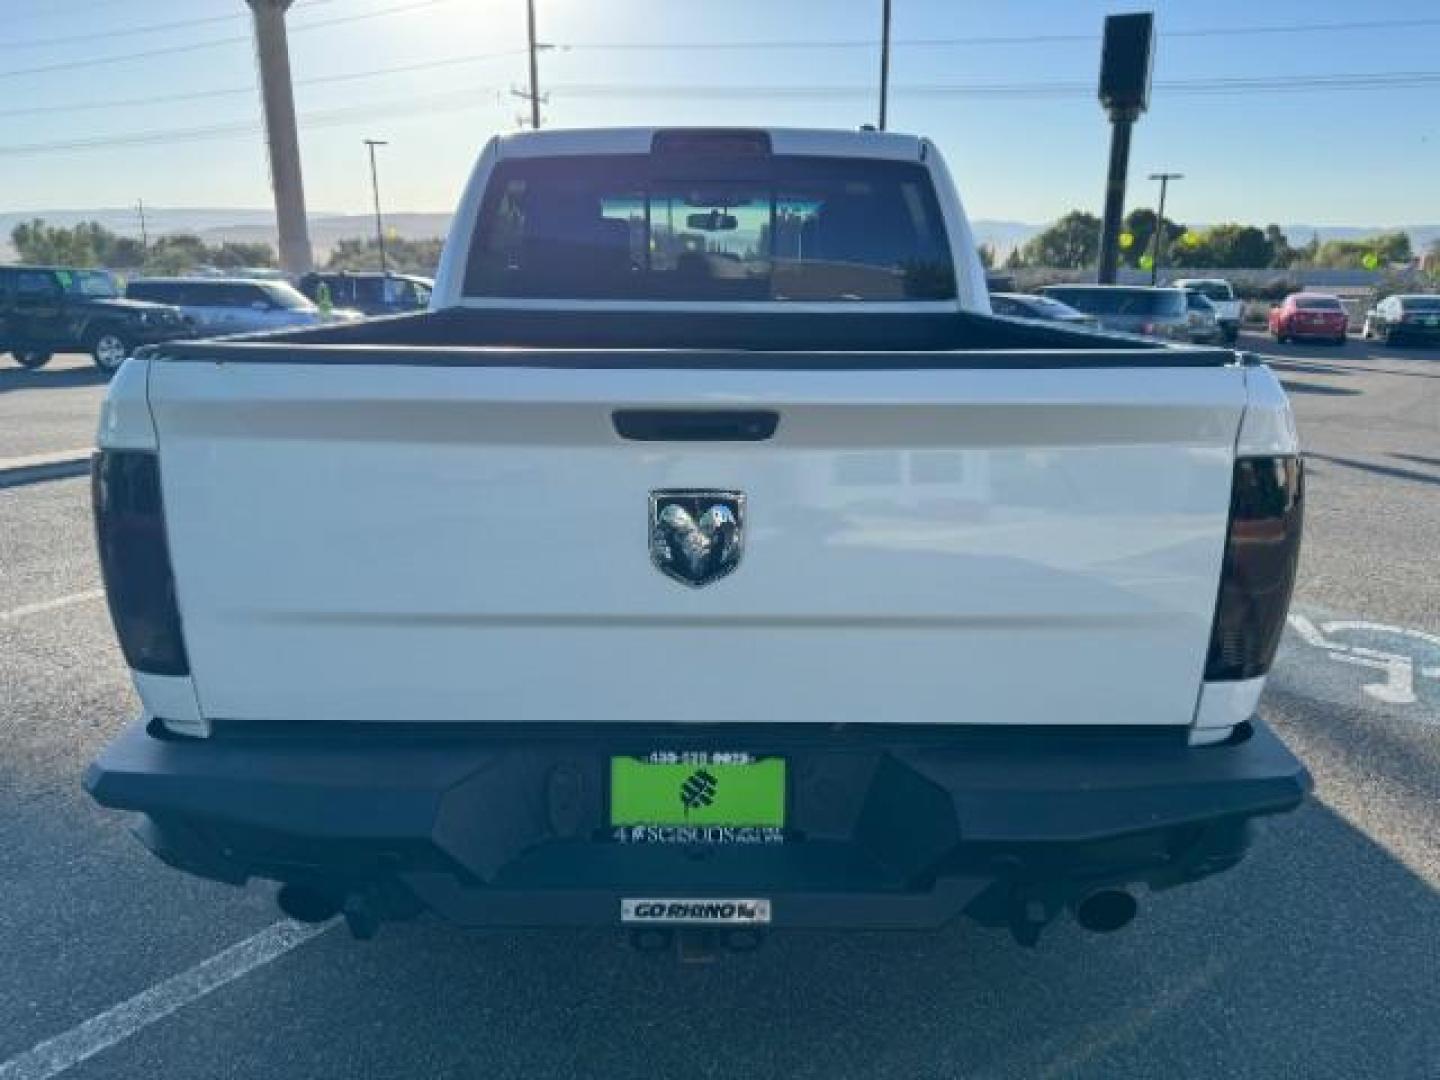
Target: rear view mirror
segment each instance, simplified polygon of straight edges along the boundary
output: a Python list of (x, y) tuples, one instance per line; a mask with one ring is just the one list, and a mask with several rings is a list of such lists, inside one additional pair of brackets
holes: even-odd
[(711, 211), (707, 213), (690, 214), (686, 217), (686, 224), (689, 229), (706, 232), (735, 231), (738, 227), (738, 222), (735, 216), (717, 211)]

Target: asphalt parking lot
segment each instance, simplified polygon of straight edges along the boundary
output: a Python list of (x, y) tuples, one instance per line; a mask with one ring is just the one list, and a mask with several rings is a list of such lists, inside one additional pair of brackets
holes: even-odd
[(1294, 617), (1261, 711), (1316, 775), (1316, 797), (1297, 813), (1265, 823), (1250, 858), (1231, 874), (1143, 900), (1139, 919), (1121, 934), (1098, 938), (1062, 921), (1028, 952), (1001, 933), (963, 924), (928, 935), (799, 934), (774, 938), (758, 953), (695, 966), (631, 952), (618, 932), (464, 933), (430, 921), (385, 927), (374, 942), (356, 943), (335, 926), (304, 933), (279, 920), (268, 888), (233, 889), (192, 880), (160, 866), (127, 833), (129, 822), (94, 807), (78, 787), (84, 766), (136, 708), (99, 594), (84, 478), (37, 478), (4, 465), (19, 458), (84, 456), (104, 386), (82, 358), (63, 358), (39, 373), (0, 362), (0, 713), (6, 736), (0, 774), (0, 1080), (103, 1077), (956, 1077), (1440, 1077), (1440, 349), (1275, 345), (1248, 334), (1241, 346), (1270, 355), (1296, 406), (1309, 461), (1307, 531)]

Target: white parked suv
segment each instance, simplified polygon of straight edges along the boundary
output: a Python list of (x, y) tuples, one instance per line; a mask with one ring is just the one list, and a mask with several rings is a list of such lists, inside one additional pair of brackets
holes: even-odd
[(1306, 770), (1255, 714), (1291, 596), (1301, 527), (1302, 471), (1290, 408), (1273, 373), (1233, 352), (991, 317), (971, 232), (936, 146), (921, 137), (871, 131), (633, 129), (521, 132), (488, 143), (458, 209), (428, 313), (236, 340), (163, 344), (128, 362), (109, 390), (94, 473), (98, 537), (111, 611), (144, 711), (91, 766), (86, 785), (102, 805), (145, 814), (144, 841), (169, 864), (219, 881), (276, 880), (284, 911), (312, 920), (342, 912), (357, 935), (426, 910), (470, 926), (616, 925), (642, 943), (751, 942), (768, 928), (932, 928), (964, 914), (1028, 942), (1066, 910), (1092, 930), (1118, 929), (1136, 913), (1136, 894), (1204, 878), (1240, 861), (1253, 819), (1295, 808), (1310, 786)]

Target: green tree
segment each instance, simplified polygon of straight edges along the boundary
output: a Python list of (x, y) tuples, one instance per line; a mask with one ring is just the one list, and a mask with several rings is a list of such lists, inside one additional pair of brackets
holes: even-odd
[(1320, 239), (1317, 232), (1312, 232), (1310, 240), (1305, 244), (1293, 250), (1292, 266), (1314, 266), (1321, 246)]
[[(1121, 244), (1120, 257), (1123, 266), (1140, 267), (1142, 258), (1152, 253), (1156, 224), (1155, 212), (1147, 208), (1137, 208), (1125, 216), (1122, 224), (1123, 230), (1122, 237), (1127, 234), (1130, 238), (1130, 244)], [(1161, 239), (1162, 247), (1161, 263), (1169, 262), (1168, 253), (1176, 242), (1186, 231), (1186, 226), (1167, 217), (1164, 221), (1164, 232)]]
[[(386, 237), (385, 248), (387, 269), (398, 272), (433, 275), (437, 270), (443, 245), (442, 238), (411, 240), (398, 237)], [(326, 266), (330, 270), (371, 271), (379, 269), (379, 251), (375, 239), (341, 239), (332, 250)]]
[(1262, 268), (1271, 265), (1274, 253), (1272, 244), (1261, 230), (1253, 226), (1225, 223), (1205, 230), (1176, 246), (1172, 263), (1177, 266), (1231, 268)]
[(994, 247), (987, 243), (983, 243), (978, 246), (978, 256), (982, 266), (988, 270), (993, 269), (996, 264), (996, 253)]
[(1274, 222), (1265, 227), (1265, 237), (1271, 248), (1271, 254), (1270, 267), (1281, 268), (1289, 267), (1295, 259), (1296, 255), (1282, 229)]
[(88, 223), (68, 229), (48, 225), (44, 220), (39, 218), (17, 224), (11, 231), (11, 240), (20, 262), (33, 265), (60, 265), (86, 267), (100, 265), (99, 253), (95, 250), (94, 237), (101, 227), (94, 223)]
[(209, 265), (209, 249), (199, 237), (189, 234), (171, 234), (160, 237), (151, 243), (143, 267), (148, 272), (172, 276), (181, 275), (201, 266)]
[(117, 234), (97, 222), (81, 222), (70, 228), (50, 226), (40, 218), (15, 225), (11, 235), (12, 243), (22, 263), (85, 267), (96, 266), (163, 274), (180, 274), (205, 266), (228, 268), (275, 265), (275, 254), (269, 244), (227, 242), (215, 247), (192, 235), (178, 234), (158, 237), (148, 248), (138, 239)]
[(1375, 269), (1398, 263), (1408, 263), (1413, 259), (1413, 254), (1408, 234), (1402, 231), (1393, 231), (1366, 238), (1354, 240), (1331, 240), (1320, 244), (1313, 258), (1314, 265), (1324, 267), (1354, 269)]
[(238, 242), (226, 241), (208, 255), (208, 263), (218, 268), (231, 269), (245, 267), (274, 267), (277, 263), (276, 253), (269, 243), (259, 242)]
[(1033, 237), (1023, 246), (1022, 257), (1027, 265), (1071, 269), (1087, 268), (1098, 260), (1101, 221), (1095, 215), (1079, 210), (1072, 210), (1042, 232)]

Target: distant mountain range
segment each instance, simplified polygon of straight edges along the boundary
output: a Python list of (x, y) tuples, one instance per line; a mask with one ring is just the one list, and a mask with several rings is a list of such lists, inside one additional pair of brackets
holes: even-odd
[[(211, 243), (227, 241), (276, 243), (273, 212), (267, 209), (187, 208), (145, 208), (147, 230), (151, 236), (179, 232), (194, 233)], [(0, 259), (13, 258), (8, 236), (16, 223), (39, 217), (54, 225), (70, 226), (91, 219), (120, 234), (139, 236), (139, 218), (135, 208), (104, 208), (87, 210), (62, 209), (0, 213)], [(311, 239), (318, 256), (323, 257), (340, 239), (373, 236), (372, 216), (317, 212), (310, 214)], [(1003, 255), (1041, 231), (1046, 224), (981, 218), (971, 222), (978, 242), (991, 245)], [(451, 213), (401, 211), (385, 214), (385, 226), (407, 239), (442, 237), (448, 232)], [(1321, 239), (1354, 239), (1398, 228), (1394, 226), (1365, 227), (1289, 224), (1282, 226), (1292, 244), (1304, 244), (1317, 232)], [(1422, 251), (1440, 235), (1440, 224), (1399, 226), (1409, 233), (1415, 250)]]
[[(262, 241), (277, 244), (273, 210), (253, 209), (191, 208), (145, 208), (146, 231), (151, 238), (170, 233), (192, 233), (211, 243)], [(114, 232), (128, 236), (140, 236), (139, 215), (135, 208), (105, 208), (89, 210), (58, 209), (20, 212), (0, 212), (0, 260), (15, 256), (9, 240), (14, 225), (39, 217), (52, 225), (69, 227), (84, 221), (96, 221)], [(321, 259), (342, 239), (374, 236), (374, 216), (322, 213), (310, 213), (311, 242)], [(393, 230), (405, 239), (422, 239), (446, 236), (450, 223), (451, 213), (399, 212), (385, 214), (386, 232)]]

